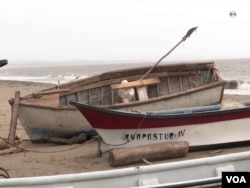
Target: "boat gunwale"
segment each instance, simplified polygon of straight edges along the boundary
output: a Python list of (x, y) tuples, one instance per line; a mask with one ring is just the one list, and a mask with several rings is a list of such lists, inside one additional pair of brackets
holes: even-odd
[(237, 113), (244, 112), (248, 112), (248, 110), (250, 114), (250, 106), (242, 107), (232, 109), (228, 109), (209, 111), (203, 111), (191, 113), (181, 114), (176, 114), (158, 115), (156, 114), (152, 115), (145, 113), (128, 112), (126, 111), (111, 109), (97, 107), (86, 104), (81, 103), (72, 101), (70, 103), (78, 108), (84, 106), (84, 108), (89, 109), (92, 111), (95, 111), (111, 115), (117, 115), (122, 116), (126, 118), (134, 118), (152, 120), (156, 120), (173, 119), (182, 118), (201, 117), (206, 117), (216, 115), (220, 115), (229, 114), (237, 112)]
[[(111, 79), (120, 78), (123, 73), (122, 77), (134, 76), (133, 72), (135, 71), (139, 71), (140, 69), (142, 75), (144, 74), (143, 73), (147, 71), (152, 66), (145, 66), (143, 67), (138, 67), (123, 69), (105, 72), (101, 74), (94, 75), (89, 77), (76, 80), (66, 83), (61, 84), (57, 87), (59, 87), (62, 89), (69, 88), (68, 85), (72, 90), (72, 88), (76, 88), (82, 85), (90, 84), (101, 81), (102, 80), (107, 80)], [(185, 71), (197, 70), (197, 66), (199, 70), (200, 69), (207, 69), (211, 67), (217, 73), (218, 79), (222, 79), (218, 71), (217, 70), (215, 62), (209, 61), (210, 62), (186, 63), (179, 63), (171, 64), (159, 65), (152, 70), (151, 74), (153, 73), (160, 72), (164, 72), (163, 68), (168, 68), (170, 72), (177, 71), (182, 71), (187, 70)], [(81, 84), (81, 82), (85, 83)]]
[[(224, 83), (225, 85), (226, 81), (222, 80), (215, 82), (202, 86), (195, 88), (189, 89), (191, 90), (186, 90), (185, 92), (181, 92), (170, 95), (166, 95), (148, 99), (149, 100), (143, 101), (134, 101), (127, 103), (118, 103), (111, 105), (105, 105), (99, 107), (110, 109), (111, 108), (115, 109), (120, 108), (130, 107), (142, 104), (146, 104), (154, 102), (158, 102), (163, 100), (170, 99), (185, 95), (194, 93), (218, 86), (222, 86), (224, 89)], [(30, 103), (26, 103), (22, 101), (23, 100), (28, 99), (24, 97), (22, 97), (19, 105), (23, 106), (27, 106), (37, 108), (44, 108), (58, 110), (65, 109), (72, 109), (76, 107), (69, 105), (65, 105), (51, 106), (39, 104)], [(223, 96), (221, 94), (221, 98), (220, 101), (221, 101)], [(220, 92), (223, 92), (223, 88), (222, 91)]]

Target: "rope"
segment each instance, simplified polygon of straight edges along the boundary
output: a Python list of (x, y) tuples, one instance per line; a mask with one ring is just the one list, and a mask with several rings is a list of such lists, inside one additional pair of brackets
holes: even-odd
[[(78, 148), (95, 140), (100, 136), (97, 136), (81, 144), (74, 147), (69, 148), (67, 149), (55, 151), (49, 151), (45, 152), (47, 151), (42, 151), (27, 149), (22, 148), (10, 143), (9, 142), (5, 140), (6, 143), (10, 144), (10, 145), (19, 149), (22, 151), (37, 153), (56, 153), (72, 150)], [(0, 139), (2, 139), (1, 136)]]
[[(37, 153), (58, 153), (72, 150), (78, 148), (91, 142), (97, 139), (99, 136), (97, 136), (81, 144), (74, 147), (68, 148), (68, 149), (53, 151), (46, 151), (48, 152), (44, 151), (33, 150), (27, 149), (23, 149), (23, 151)], [(21, 147), (20, 149), (22, 149)]]
[[(90, 140), (85, 142), (80, 145), (70, 148), (62, 150), (54, 151), (42, 151), (27, 149), (22, 148), (17, 146), (10, 143), (8, 143), (8, 144), (12, 145), (17, 148), (23, 151), (37, 153), (57, 153), (67, 151), (69, 151), (80, 147), (95, 140), (99, 137), (99, 135)], [(135, 136), (136, 135), (138, 131), (141, 127), (147, 115), (148, 114), (145, 114), (139, 124), (133, 135), (134, 138)], [(131, 140), (132, 139), (127, 139), (127, 141), (123, 143), (119, 144), (111, 144), (107, 143), (103, 140), (104, 143), (109, 146), (121, 146), (126, 144), (130, 142)]]
[[(138, 130), (140, 129), (142, 124), (143, 124), (143, 122), (145, 119), (147, 115), (148, 114), (145, 114), (139, 124), (133, 135), (134, 138), (135, 136), (136, 135)], [(132, 139), (127, 139), (127, 141), (123, 143), (119, 144), (111, 144), (107, 143), (103, 140), (104, 143), (109, 146), (121, 146), (126, 144), (130, 142), (131, 140)]]
[(9, 174), (8, 174), (7, 170), (1, 167), (0, 166), (0, 170), (1, 170), (6, 174), (1, 174), (0, 172), (0, 176), (4, 177), (5, 178), (10, 178)]
[(208, 75), (207, 76), (206, 83), (207, 85), (210, 75), (210, 73), (212, 68), (213, 67), (209, 66)]
[[(16, 146), (12, 144), (7, 141), (4, 139), (0, 137), (0, 139), (1, 139), (5, 140), (5, 142), (17, 148), (22, 150), (23, 151), (37, 153), (56, 153), (63, 152), (75, 149), (80, 147), (97, 139), (100, 136), (97, 136), (95, 137), (90, 140), (85, 142), (80, 145), (66, 149), (63, 150), (53, 151), (48, 152), (44, 151), (32, 150), (28, 149), (24, 149), (20, 147)], [(0, 167), (0, 171), (1, 169), (5, 174), (0, 173), (0, 177), (1, 176), (5, 178), (10, 178), (9, 174), (8, 174), (7, 170), (3, 169), (5, 168)]]

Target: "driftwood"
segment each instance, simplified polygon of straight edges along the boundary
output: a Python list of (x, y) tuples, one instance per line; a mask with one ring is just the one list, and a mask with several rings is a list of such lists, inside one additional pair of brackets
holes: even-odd
[(74, 144), (79, 144), (85, 142), (87, 139), (87, 135), (85, 134), (80, 134), (80, 135), (67, 139), (66, 138), (54, 137), (49, 139), (49, 142), (57, 144), (69, 145)]
[(0, 151), (0, 155), (8, 154), (17, 153), (23, 151), (23, 149), (15, 147), (12, 147), (7, 149), (1, 150)]
[(109, 161), (110, 165), (114, 167), (117, 166), (121, 166), (135, 163), (145, 161), (153, 161), (161, 159), (175, 158), (179, 157), (183, 157), (187, 154), (189, 147), (189, 146), (188, 142), (182, 141), (184, 142), (168, 142), (156, 144), (145, 145), (131, 148), (121, 149), (114, 150), (109, 153)]

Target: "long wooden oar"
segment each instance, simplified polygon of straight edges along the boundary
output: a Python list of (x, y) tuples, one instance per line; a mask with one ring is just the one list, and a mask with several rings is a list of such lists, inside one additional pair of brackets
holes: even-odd
[(155, 65), (150, 68), (140, 79), (141, 80), (145, 78), (160, 62), (167, 56), (178, 46), (183, 42), (189, 37), (191, 36), (191, 34), (199, 27), (194, 27), (190, 29), (189, 29), (185, 36), (181, 38), (183, 39), (179, 42), (167, 53), (156, 62)]
[(146, 85), (148, 85), (160, 83), (160, 82), (159, 78), (156, 78), (144, 79), (164, 58), (171, 53), (174, 49), (188, 38), (197, 28), (198, 27), (194, 27), (190, 29), (189, 29), (185, 36), (184, 36), (180, 42), (173, 47), (170, 51), (157, 61), (155, 65), (150, 68), (140, 79), (135, 81), (118, 84), (111, 85), (112, 89), (122, 89), (127, 88), (136, 87), (137, 91), (138, 97), (140, 101), (147, 100), (148, 98), (147, 90)]

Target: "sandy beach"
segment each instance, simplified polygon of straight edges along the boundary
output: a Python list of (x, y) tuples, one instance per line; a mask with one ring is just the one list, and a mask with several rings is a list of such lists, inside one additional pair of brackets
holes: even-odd
[[(32, 144), (18, 120), (17, 130), (16, 134), (21, 138), (19, 146), (27, 151), (11, 154), (0, 155), (0, 167), (1, 167), (7, 170), (11, 178), (18, 177), (25, 177), (36, 176), (53, 175), (69, 173), (76, 173), (110, 169), (115, 169), (109, 165), (108, 153), (109, 149), (105, 144), (100, 145), (103, 152), (103, 157), (99, 158), (96, 154), (98, 145), (96, 141), (89, 142), (81, 145), (79, 144), (69, 145), (41, 144)], [(21, 91), (21, 96), (42, 90), (51, 86), (50, 84), (45, 84), (28, 82), (8, 81), (0, 81), (0, 89), (1, 93), (0, 106), (0, 138), (8, 138), (10, 123), (10, 118), (11, 110), (8, 101), (10, 98), (14, 97), (15, 91)], [(224, 149), (216, 151), (212, 151), (189, 153), (184, 159), (191, 159), (197, 156), (206, 156), (217, 155), (245, 150), (249, 150), (250, 147), (240, 147), (232, 150)], [(250, 96), (238, 95), (225, 95), (223, 101), (250, 101)], [(137, 165), (146, 165), (144, 162)], [(157, 160), (156, 164), (162, 162)], [(164, 162), (171, 161), (173, 159), (164, 161)]]

